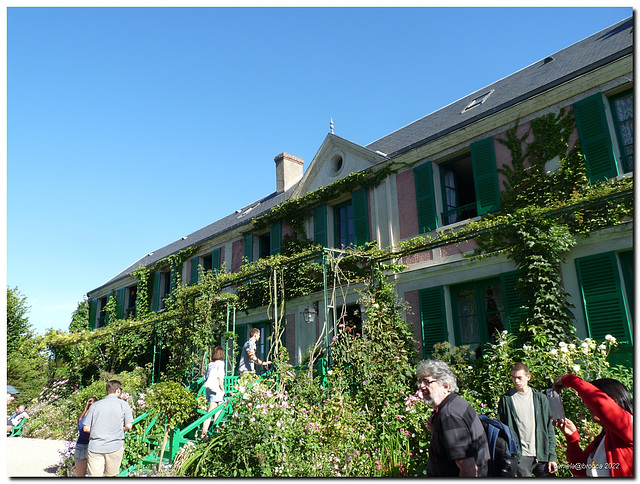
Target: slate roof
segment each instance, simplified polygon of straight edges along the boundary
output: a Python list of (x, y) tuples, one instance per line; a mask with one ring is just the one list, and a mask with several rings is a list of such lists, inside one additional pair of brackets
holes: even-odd
[(201, 244), (223, 233), (245, 224), (253, 218), (267, 212), (273, 207), (283, 203), (290, 198), (299, 182), (280, 194), (275, 192), (232, 213), (223, 218), (196, 231), (168, 245), (149, 253), (111, 279), (97, 288), (88, 292), (89, 295), (98, 291), (104, 287), (120, 280), (124, 279), (136, 269), (154, 264), (159, 261), (188, 247)]
[[(468, 125), (526, 99), (555, 87), (567, 81), (633, 52), (633, 17), (628, 18), (494, 83), (464, 97), (366, 146), (373, 151), (380, 151), (390, 156), (394, 156)], [(464, 108), (476, 98), (492, 90), (492, 93), (483, 104), (463, 112)]]
[[(633, 52), (633, 18), (630, 17), (523, 69), (430, 114), (366, 146), (372, 152), (379, 151), (391, 157), (449, 133), (513, 105), (532, 96), (543, 92)], [(102, 285), (87, 294), (92, 294), (106, 286), (125, 278), (135, 269), (153, 264), (188, 247), (201, 244), (221, 234), (246, 223), (253, 218), (288, 200), (296, 189), (297, 184), (288, 190), (279, 194), (275, 192), (181, 239), (148, 254)], [(464, 108), (473, 100), (489, 91), (493, 91), (483, 104), (463, 112)]]

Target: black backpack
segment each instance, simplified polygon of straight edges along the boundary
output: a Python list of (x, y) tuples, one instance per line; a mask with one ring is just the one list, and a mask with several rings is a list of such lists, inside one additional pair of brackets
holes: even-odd
[(519, 458), (519, 454), (516, 440), (508, 426), (498, 420), (492, 419), (480, 413), (479, 417), (484, 427), (488, 442), (490, 454), (488, 477), (515, 477)]

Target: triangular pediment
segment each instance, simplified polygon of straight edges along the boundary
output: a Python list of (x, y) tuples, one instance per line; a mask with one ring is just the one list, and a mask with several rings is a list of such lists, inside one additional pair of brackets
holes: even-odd
[(331, 133), (329, 133), (323, 142), (293, 193), (293, 197), (300, 197), (319, 188), (328, 186), (338, 180), (345, 177), (351, 173), (363, 171), (387, 159), (384, 153), (376, 152)]

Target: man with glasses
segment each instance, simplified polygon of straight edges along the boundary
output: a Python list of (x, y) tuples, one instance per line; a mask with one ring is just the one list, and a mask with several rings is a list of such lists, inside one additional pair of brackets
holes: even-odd
[(528, 385), (531, 376), (528, 366), (523, 363), (515, 363), (510, 370), (514, 388), (502, 396), (498, 405), (498, 419), (508, 425), (517, 441), (521, 457), (517, 467), (517, 476), (522, 477), (551, 477), (557, 470), (556, 438), (550, 415), (550, 407), (546, 395)]
[(457, 379), (447, 364), (438, 360), (425, 360), (417, 366), (418, 387), (425, 402), (434, 409), (429, 426), (432, 432), (427, 469), (427, 476), (432, 477), (487, 477), (490, 457), (488, 444), (484, 428), (476, 412), (471, 405), (458, 395)]

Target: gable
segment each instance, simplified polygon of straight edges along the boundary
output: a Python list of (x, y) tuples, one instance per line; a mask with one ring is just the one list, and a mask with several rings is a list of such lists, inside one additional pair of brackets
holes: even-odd
[(365, 170), (387, 159), (383, 153), (377, 153), (329, 132), (295, 190), (292, 197), (300, 197), (319, 188), (327, 186), (352, 173)]

